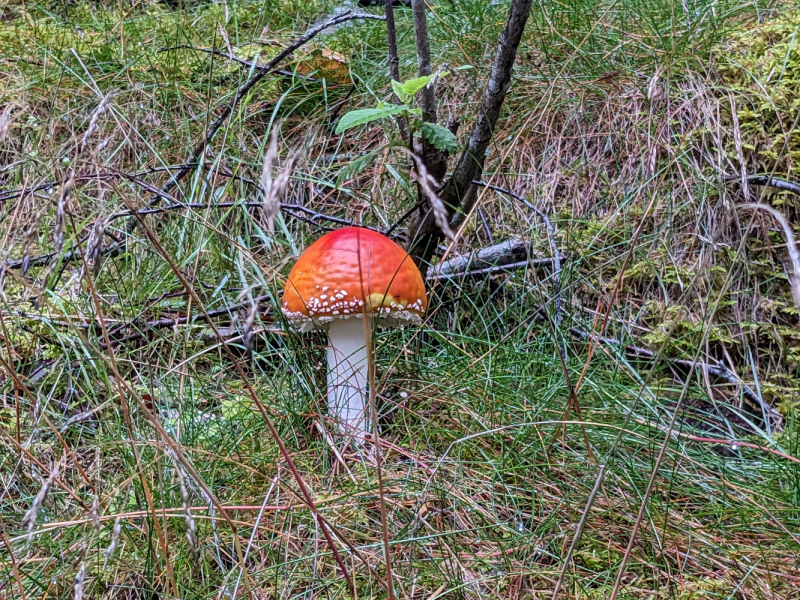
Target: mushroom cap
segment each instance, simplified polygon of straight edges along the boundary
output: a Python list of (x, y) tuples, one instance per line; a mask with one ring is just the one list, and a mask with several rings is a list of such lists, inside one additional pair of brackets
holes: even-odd
[(290, 273), (284, 289), (282, 311), (289, 322), (303, 332), (324, 327), (334, 319), (361, 317), (365, 310), (367, 314), (378, 315), (380, 325), (392, 327), (407, 324), (419, 324), (428, 304), (424, 282), (420, 272), (407, 252), (383, 234), (361, 227), (346, 227), (326, 234), (309, 246), (296, 262)]

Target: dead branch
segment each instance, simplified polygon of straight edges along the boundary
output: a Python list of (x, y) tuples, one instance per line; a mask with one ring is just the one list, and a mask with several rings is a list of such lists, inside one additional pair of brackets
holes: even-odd
[[(432, 75), (432, 64), (430, 50), (430, 40), (427, 26), (426, 5), (425, 0), (411, 0), (418, 65), (418, 73), (420, 77)], [(428, 171), (437, 181), (441, 181), (446, 171), (446, 154), (433, 146), (428, 140), (423, 137), (422, 142), (422, 161)], [(432, 82), (420, 90), (420, 105), (422, 112), (422, 122), (437, 123), (437, 112), (434, 82)]]
[[(747, 385), (733, 372), (721, 363), (715, 365), (703, 362), (683, 359), (669, 359), (670, 363), (688, 371), (701, 370), (726, 383), (738, 387), (744, 397), (754, 405), (760, 407), (763, 415), (771, 420), (774, 427), (778, 427), (782, 423), (783, 417)], [(648, 360), (654, 360), (656, 356), (654, 352), (648, 349), (633, 345), (624, 345), (621, 341), (614, 338), (594, 335), (579, 328), (571, 328), (572, 335), (578, 339), (583, 340), (592, 339), (607, 346), (619, 348), (630, 357)]]
[[(747, 182), (756, 186), (770, 187), (795, 194), (800, 196), (800, 184), (795, 183), (782, 179), (766, 175), (754, 175), (746, 178)], [(726, 178), (726, 183), (735, 182), (741, 182), (741, 178)]]
[[(255, 61), (249, 61), (238, 57), (232, 54), (218, 50), (213, 48), (209, 48), (194, 46), (190, 44), (181, 44), (173, 46), (161, 48), (158, 52), (166, 52), (184, 49), (196, 51), (202, 53), (211, 54), (225, 58), (240, 65), (249, 69), (258, 68), (259, 64)], [(295, 77), (309, 81), (316, 81), (313, 77), (290, 71), (278, 69), (274, 69), (273, 72), (288, 77)]]
[[(161, 188), (156, 189), (148, 184), (144, 184), (145, 188), (153, 194), (153, 200), (170, 198), (169, 192), (200, 163), (200, 157), (226, 121), (236, 106), (262, 78), (272, 71), (287, 57), (327, 28), (347, 21), (366, 18), (382, 20), (386, 17), (358, 13), (348, 10), (317, 26), (311, 28), (296, 41), (288, 46), (269, 62), (263, 66), (257, 68), (256, 72), (239, 88), (231, 101), (222, 110), (216, 119), (209, 127), (202, 141), (195, 145), (189, 157)], [(72, 248), (59, 256), (55, 253), (44, 254), (29, 259), (25, 266), (48, 264), (57, 256), (62, 263), (80, 260), (79, 245), (88, 239), (88, 233), (80, 239)], [(124, 240), (99, 249), (99, 254), (106, 256), (115, 256), (121, 252), (124, 247)], [(4, 269), (19, 270), (23, 265), (23, 260), (9, 262), (1, 267)], [(137, 221), (133, 219), (125, 233), (131, 233)], [(140, 184), (144, 183), (136, 179), (134, 183)]]
[[(111, 169), (105, 172), (94, 172), (83, 174), (76, 174), (74, 178), (75, 183), (87, 181), (107, 180), (120, 177), (140, 179), (147, 175), (162, 172), (176, 171), (185, 168), (193, 169), (201, 166), (209, 168), (207, 164), (202, 165), (198, 162), (155, 167), (132, 173)], [(0, 192), (0, 203), (5, 201), (44, 190), (52, 190), (65, 183), (66, 179), (48, 181), (29, 188), (20, 188)], [(218, 169), (218, 174), (238, 180), (255, 186), (259, 184), (248, 178), (236, 175), (223, 166)]]
[[(188, 209), (228, 208), (235, 207), (259, 208), (264, 204), (260, 201), (234, 201), (215, 203), (182, 203), (169, 194), (133, 176), (122, 173), (117, 174), (172, 203), (164, 206), (147, 206), (135, 211), (126, 210), (114, 213), (106, 218), (107, 222), (135, 215), (144, 216)], [(324, 229), (320, 221), (329, 222), (344, 226), (354, 226), (359, 224), (352, 221), (318, 212), (298, 204), (281, 204), (281, 211), (289, 216)], [(59, 255), (55, 251), (25, 259), (14, 260), (0, 266), (0, 269), (17, 270), (48, 264)], [(82, 260), (77, 248), (87, 240), (88, 234), (78, 240), (72, 248), (60, 255), (61, 264)], [(125, 245), (125, 239), (98, 249), (98, 254), (106, 257), (119, 255)], [(383, 232), (377, 228), (365, 227), (374, 231)], [(256, 182), (245, 180), (257, 186)]]
[[(387, 30), (388, 55), (390, 75), (393, 80), (400, 82), (399, 61), (396, 37), (396, 28), (394, 19), (393, 0), (385, 0), (384, 4)], [(395, 118), (403, 141), (407, 145), (410, 141), (410, 136), (408, 124), (403, 116), (397, 115)], [(393, 100), (399, 104), (399, 101), (393, 91)]]
[[(510, 265), (522, 262), (523, 266), (529, 260), (531, 245), (529, 241), (519, 238), (514, 238), (498, 244), (476, 250), (466, 255), (448, 259), (431, 269), (432, 273), (429, 279), (448, 278), (469, 273), (479, 269), (510, 267)], [(547, 259), (547, 262), (552, 262), (552, 259)]]
[[(143, 322), (135, 320), (118, 325), (108, 331), (109, 338), (113, 344), (121, 344), (144, 338), (149, 331), (193, 323), (202, 320), (207, 321), (211, 318), (229, 315), (252, 304), (250, 299), (208, 311), (204, 314), (197, 314), (190, 316), (157, 319)], [(252, 303), (256, 305), (268, 299), (268, 295), (262, 295), (252, 299)], [(132, 327), (138, 328), (126, 336), (111, 338)], [(107, 344), (103, 341), (100, 345), (104, 350)]]
[[(199, 160), (207, 145), (211, 142), (238, 104), (261, 79), (276, 68), (283, 60), (324, 30), (347, 21), (366, 18), (384, 20), (385, 17), (363, 13), (354, 13), (350, 9), (321, 24), (311, 28), (295, 42), (289, 45), (265, 65), (258, 67), (256, 71), (237, 91), (233, 98), (222, 110), (216, 119), (209, 127), (207, 133), (202, 140), (195, 146), (186, 162), (190, 164)], [(193, 169), (190, 167), (181, 169), (167, 181), (161, 189), (164, 192), (168, 192), (180, 182)]]
[(479, 275), (489, 275), (502, 272), (507, 272), (528, 267), (536, 267), (554, 264), (552, 258), (540, 258), (538, 259), (528, 259), (516, 262), (497, 264), (487, 267), (475, 269), (470, 269), (453, 273), (429, 272), (426, 276), (426, 281), (443, 281), (461, 279), (468, 277), (473, 277)]

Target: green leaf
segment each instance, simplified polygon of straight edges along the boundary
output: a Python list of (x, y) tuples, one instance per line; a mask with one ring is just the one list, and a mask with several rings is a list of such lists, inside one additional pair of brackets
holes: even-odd
[(429, 75), (407, 80), (400, 85), (401, 90), (408, 96), (412, 97), (432, 80), (433, 75)]
[(375, 108), (354, 110), (347, 113), (341, 117), (335, 131), (338, 134), (355, 127), (398, 114), (408, 110), (410, 108), (405, 105), (395, 105), (391, 104)]
[(446, 151), (452, 153), (456, 151), (457, 147), (457, 139), (453, 133), (440, 125), (426, 122), (421, 125), (420, 129), (421, 135), (437, 149), (442, 151)]
[(370, 166), (385, 148), (381, 147), (365, 154), (351, 162), (342, 169), (336, 180), (336, 187), (339, 188), (342, 183), (350, 179)]
[(398, 99), (402, 102), (407, 104), (412, 100), (412, 96), (405, 92), (403, 88), (401, 83), (397, 82), (396, 80), (392, 80), (391, 82), (393, 90)]

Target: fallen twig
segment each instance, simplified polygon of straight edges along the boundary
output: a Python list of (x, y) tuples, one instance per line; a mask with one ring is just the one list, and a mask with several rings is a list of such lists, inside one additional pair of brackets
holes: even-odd
[[(112, 169), (105, 172), (94, 171), (90, 173), (75, 175), (74, 180), (75, 184), (85, 181), (105, 181), (110, 179), (123, 177), (139, 179), (144, 176), (160, 172), (171, 171), (177, 171), (184, 168), (199, 168), (200, 162), (155, 167), (132, 173), (126, 173), (122, 171)], [(0, 192), (0, 202), (17, 198), (25, 194), (30, 194), (44, 190), (52, 190), (65, 183), (66, 179), (48, 181), (29, 188), (20, 188)], [(256, 186), (259, 184), (253, 180), (234, 174), (224, 167), (219, 174)], [(210, 165), (202, 165), (207, 167)]]
[[(320, 213), (302, 205), (292, 204), (283, 204), (281, 207), (282, 210), (287, 211), (291, 215), (293, 210), (294, 211), (301, 212), (309, 216), (308, 221), (315, 224), (319, 220), (323, 220), (345, 226), (358, 226), (378, 232), (383, 233), (382, 230), (375, 228), (358, 224), (350, 220)], [(292, 215), (296, 217), (298, 215)]]
[[(226, 315), (250, 305), (250, 300), (244, 301), (224, 306), (218, 309), (210, 310), (203, 314), (198, 314), (173, 318), (163, 318), (143, 322), (135, 320), (120, 324), (108, 330), (109, 338), (131, 327), (140, 327), (137, 331), (120, 338), (112, 339), (115, 344), (120, 344), (143, 338), (149, 330), (168, 328), (193, 322)], [(260, 295), (251, 301), (257, 305), (270, 297), (266, 295)], [(101, 347), (105, 348), (105, 342), (101, 342)]]
[(465, 256), (460, 256), (448, 259), (436, 266), (435, 273), (430, 274), (429, 280), (439, 277), (448, 278), (459, 275), (474, 273), (478, 270), (492, 269), (505, 270), (522, 267), (529, 262), (535, 264), (554, 263), (554, 258), (529, 260), (531, 243), (523, 238), (513, 238), (503, 242), (479, 249)]
[[(179, 45), (163, 48), (159, 52), (166, 52), (181, 49), (187, 49), (199, 52), (223, 57), (250, 69), (254, 68), (258, 68), (258, 62), (245, 60), (229, 53), (214, 49), (194, 46), (190, 44), (179, 44)], [(297, 77), (309, 81), (317, 81), (312, 77), (290, 71), (275, 69), (272, 72), (289, 77)]]
[[(224, 124), (237, 105), (263, 77), (272, 71), (286, 58), (317, 35), (329, 27), (352, 20), (363, 19), (386, 20), (383, 16), (369, 14), (355, 13), (351, 10), (348, 10), (317, 26), (311, 28), (297, 40), (285, 48), (276, 56), (266, 64), (257, 68), (254, 74), (239, 88), (231, 101), (225, 105), (204, 136), (202, 141), (195, 145), (189, 157), (161, 188), (156, 189), (148, 184), (142, 186), (155, 195), (154, 199), (165, 198), (174, 187), (200, 163), (200, 158), (209, 144)], [(88, 240), (88, 234), (80, 239), (74, 246), (59, 257), (62, 263), (80, 260), (80, 255), (77, 251), (78, 246)], [(58, 255), (54, 252), (28, 259), (27, 266), (48, 264)], [(100, 248), (99, 253), (106, 256), (118, 254), (124, 246), (124, 241)], [(22, 268), (22, 261), (10, 261), (3, 268), (15, 270)], [(140, 185), (144, 184), (138, 178), (128, 179)], [(11, 195), (0, 196), (0, 200), (7, 200)], [(51, 184), (43, 184), (42, 190), (48, 188)], [(130, 222), (131, 227), (135, 227), (136, 220)]]
[[(157, 194), (173, 203), (165, 206), (148, 206), (135, 211), (127, 210), (114, 213), (107, 218), (107, 222), (131, 216), (135, 213), (140, 216), (144, 216), (187, 209), (230, 208), (238, 206), (250, 208), (259, 208), (264, 204), (260, 201), (234, 201), (215, 203), (188, 203), (180, 202), (173, 197), (134, 177), (122, 175), (127, 179)], [(297, 204), (282, 204), (281, 211), (292, 217), (320, 227), (319, 221), (325, 221), (347, 226), (358, 225), (352, 221), (325, 214)], [(54, 252), (28, 257), (27, 262), (23, 259), (11, 261), (0, 267), (10, 270), (15, 270), (49, 264), (58, 254)], [(80, 253), (76, 252), (77, 247), (88, 239), (89, 233), (83, 237), (69, 250), (63, 253), (60, 258), (62, 264), (81, 260)], [(116, 256), (124, 248), (126, 241), (122, 240), (98, 249), (98, 255), (109, 256)], [(376, 228), (366, 227), (375, 231), (382, 231)], [(304, 217), (297, 213), (308, 215)]]
[(491, 274), (501, 272), (506, 272), (530, 266), (550, 265), (554, 263), (552, 258), (540, 258), (520, 261), (511, 263), (498, 264), (488, 267), (455, 272), (450, 274), (436, 273), (428, 273), (426, 277), (427, 281), (437, 281), (452, 280), (484, 274)]
[[(765, 415), (772, 419), (774, 425), (778, 426), (783, 420), (782, 416), (747, 385), (733, 372), (720, 362), (716, 365), (703, 362), (684, 359), (668, 359), (671, 364), (679, 366), (689, 371), (700, 369), (726, 383), (736, 386), (740, 389), (743, 396), (756, 406), (760, 407)], [(595, 341), (606, 345), (620, 348), (628, 355), (632, 357), (650, 360), (655, 359), (655, 353), (648, 349), (633, 345), (625, 345), (618, 339), (609, 337), (593, 335), (586, 331), (578, 328), (571, 328), (571, 332), (577, 339), (586, 340), (591, 338)]]

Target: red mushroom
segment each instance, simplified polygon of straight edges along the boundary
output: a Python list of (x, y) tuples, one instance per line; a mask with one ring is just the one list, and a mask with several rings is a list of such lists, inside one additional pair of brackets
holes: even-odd
[(290, 272), (284, 291), (282, 311), (289, 323), (301, 331), (326, 329), (328, 333), (327, 363), (328, 401), (330, 415), (336, 418), (342, 432), (357, 433), (367, 431), (368, 419), (366, 415), (367, 361), (364, 315), (376, 318), (377, 324), (386, 327), (395, 327), (407, 324), (419, 325), (427, 306), (427, 296), (422, 276), (407, 252), (384, 235), (364, 228), (347, 227), (326, 234), (311, 245), (300, 257)]

